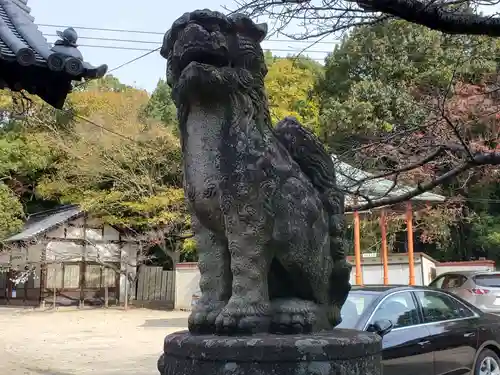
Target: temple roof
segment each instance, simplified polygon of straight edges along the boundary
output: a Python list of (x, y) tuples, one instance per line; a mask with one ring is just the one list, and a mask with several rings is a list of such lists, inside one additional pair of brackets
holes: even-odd
[(34, 22), (34, 18), (30, 14), (30, 9), (27, 5), (27, 0), (0, 0), (0, 88), (7, 87), (15, 91), (24, 90), (37, 95), (50, 104), (57, 108), (61, 108), (67, 95), (71, 90), (71, 82), (103, 77), (107, 70), (107, 65), (94, 66), (84, 61), (76, 43), (78, 37), (74, 29), (70, 28), (58, 33), (60, 38), (52, 47), (47, 41)]
[(36, 237), (44, 234), (59, 225), (83, 215), (84, 211), (77, 206), (73, 205), (66, 205), (50, 210), (44, 211), (40, 213), (31, 215), (25, 224), (24, 228), (21, 232), (10, 237), (2, 242), (9, 243), (23, 241), (30, 241)]
[[(407, 185), (399, 183), (396, 184), (391, 180), (383, 178), (372, 178), (373, 174), (362, 170), (340, 160), (336, 155), (332, 154), (332, 158), (336, 166), (337, 180), (339, 187), (348, 193), (345, 201), (347, 206), (353, 206), (355, 201), (361, 205), (369, 202), (365, 197), (372, 201), (384, 198), (398, 197), (415, 190), (416, 186)], [(424, 192), (410, 199), (415, 204), (437, 204), (445, 202), (446, 198), (445, 196), (429, 192)]]

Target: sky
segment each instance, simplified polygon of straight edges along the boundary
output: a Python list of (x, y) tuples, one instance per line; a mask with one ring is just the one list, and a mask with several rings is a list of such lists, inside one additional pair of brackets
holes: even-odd
[[(138, 1), (124, 0), (87, 0), (80, 2), (61, 0), (27, 0), (36, 23), (49, 42), (53, 42), (58, 38), (54, 36), (57, 30), (63, 31), (64, 27), (52, 27), (43, 25), (73, 26), (79, 35), (78, 43), (85, 60), (94, 65), (107, 64), (110, 70), (122, 64), (146, 53), (146, 51), (124, 50), (89, 47), (83, 45), (153, 49), (161, 45), (163, 35), (170, 27), (173, 21), (186, 12), (205, 8), (224, 11), (223, 6), (234, 8), (234, 0), (142, 0)], [(118, 69), (112, 73), (124, 83), (152, 92), (160, 78), (165, 78), (166, 61), (156, 52)], [(275, 38), (262, 44), (264, 48), (272, 50), (275, 55), (284, 56), (298, 53), (311, 43), (291, 41), (280, 37), (278, 42)], [(327, 53), (335, 48), (333, 42), (324, 42), (308, 49), (306, 54), (320, 63)], [(80, 27), (133, 30), (161, 33), (157, 35), (152, 34), (100, 31), (79, 29)], [(93, 37), (111, 39), (126, 39), (136, 42), (129, 42), (85, 39), (85, 37)], [(148, 44), (135, 41), (154, 42)]]

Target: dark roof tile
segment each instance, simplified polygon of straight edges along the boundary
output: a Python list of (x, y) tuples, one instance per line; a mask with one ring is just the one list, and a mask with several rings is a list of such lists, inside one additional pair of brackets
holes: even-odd
[(3, 242), (10, 243), (22, 241), (29, 241), (33, 240), (37, 237), (44, 234), (57, 226), (83, 215), (84, 213), (78, 206), (71, 205), (67, 206), (64, 206), (38, 214), (30, 216), (26, 222), (23, 230), (19, 233), (8, 238)]
[[(2, 78), (6, 86), (14, 90), (24, 89), (39, 96), (53, 106), (61, 108), (68, 93), (71, 89), (70, 82), (103, 77), (107, 71), (107, 65), (94, 66), (84, 60), (76, 43), (78, 37), (75, 31), (71, 28), (58, 33), (61, 38), (51, 47), (34, 22), (34, 18), (30, 14), (30, 9), (27, 5), (27, 0), (0, 0), (0, 71), (6, 76)], [(49, 92), (48, 87), (52, 87), (52, 92)]]

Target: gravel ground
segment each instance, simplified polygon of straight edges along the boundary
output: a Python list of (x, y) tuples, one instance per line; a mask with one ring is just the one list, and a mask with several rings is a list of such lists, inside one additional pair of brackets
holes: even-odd
[(133, 375), (157, 375), (156, 362), (162, 350), (163, 339), (167, 334), (184, 329), (187, 325), (187, 313), (133, 309), (127, 311), (111, 309), (80, 310), (70, 309), (54, 311), (39, 311), (4, 308), (0, 308), (0, 374), (11, 375)]

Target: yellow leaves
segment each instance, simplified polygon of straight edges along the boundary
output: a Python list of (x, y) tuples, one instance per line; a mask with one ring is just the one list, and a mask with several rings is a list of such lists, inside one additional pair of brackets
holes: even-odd
[(2, 90), (0, 92), (0, 111), (9, 111), (12, 107), (12, 96), (10, 95), (10, 91)]
[(266, 77), (265, 82), (270, 104), (270, 110), (273, 122), (277, 122), (287, 116), (294, 116), (301, 122), (313, 129), (316, 129), (319, 121), (319, 100), (314, 94), (314, 88), (317, 76), (317, 72), (312, 67), (291, 58), (284, 58), (282, 59), (276, 59), (269, 67), (269, 71)]
[(123, 92), (99, 91), (81, 91), (70, 94), (69, 101), (79, 115), (92, 117), (96, 114), (106, 115), (114, 120), (128, 120), (132, 117), (137, 117), (140, 108), (146, 104), (149, 98), (146, 91), (131, 89)]
[(144, 196), (136, 200), (130, 198), (126, 192), (114, 190), (108, 191), (103, 190), (99, 191), (90, 191), (84, 192), (80, 204), (82, 208), (95, 214), (105, 218), (108, 223), (125, 227), (142, 229), (170, 226), (181, 223), (188, 224), (188, 214), (185, 209), (184, 200), (184, 193), (182, 189), (178, 188), (166, 188), (158, 193)]
[(197, 249), (197, 244), (193, 237), (188, 239), (184, 240), (182, 244), (182, 253), (187, 254), (195, 254)]

